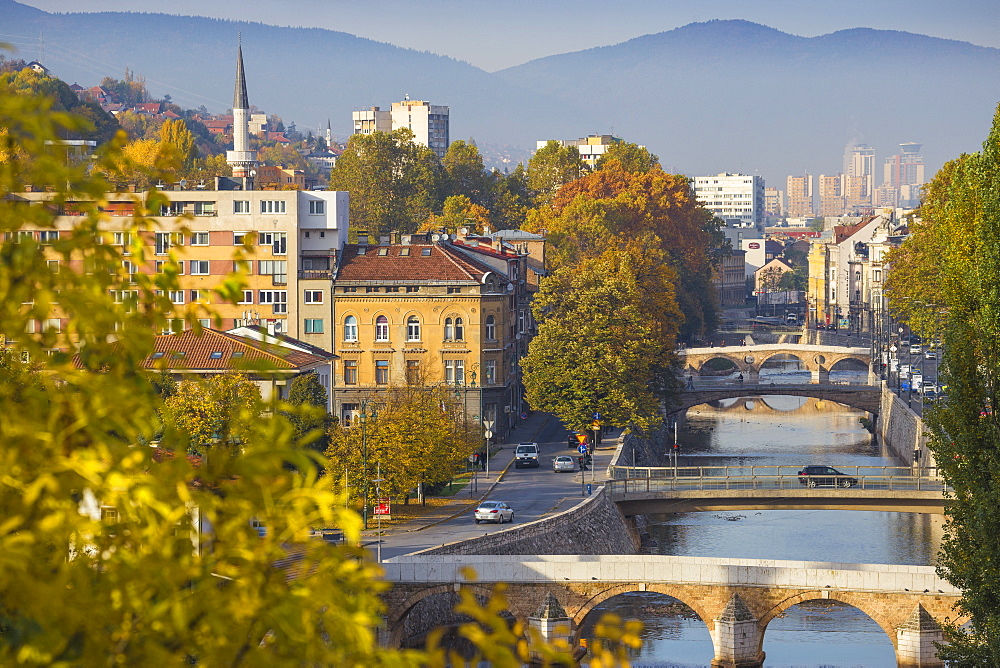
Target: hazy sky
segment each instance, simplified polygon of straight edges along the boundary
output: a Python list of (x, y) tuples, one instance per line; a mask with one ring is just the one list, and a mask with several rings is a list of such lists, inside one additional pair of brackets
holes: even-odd
[(793, 34), (809, 37), (853, 27), (899, 30), (971, 42), (983, 46), (1000, 47), (1000, 2), (993, 0), (841, 0), (832, 3), (809, 0), (534, 0), (175, 0), (153, 3), (124, 0), (19, 0), (26, 4), (51, 12), (128, 11), (205, 16), (286, 26), (321, 27), (465, 60), (490, 72), (543, 56), (617, 43), (640, 35), (665, 31), (694, 22), (715, 19), (747, 19)]

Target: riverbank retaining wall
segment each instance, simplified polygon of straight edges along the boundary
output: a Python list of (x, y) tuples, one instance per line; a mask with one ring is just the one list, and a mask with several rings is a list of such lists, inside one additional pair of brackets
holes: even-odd
[(883, 381), (881, 385), (881, 395), (879, 411), (875, 421), (875, 433), (881, 443), (902, 461), (911, 466), (928, 467), (936, 466), (933, 455), (926, 446), (927, 436), (923, 419), (913, 412), (906, 401), (896, 395)]
[(602, 486), (587, 500), (564, 512), (505, 530), (498, 526), (496, 530), (485, 529), (486, 534), (481, 537), (450, 543), (416, 553), (422, 555), (466, 554), (471, 555), (548, 555), (571, 554), (635, 554), (641, 543), (641, 537), (634, 521), (625, 517), (615, 503), (611, 501)]

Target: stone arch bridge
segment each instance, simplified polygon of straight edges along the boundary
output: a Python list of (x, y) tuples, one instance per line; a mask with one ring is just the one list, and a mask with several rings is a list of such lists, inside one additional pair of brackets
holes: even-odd
[[(495, 583), (507, 583), (508, 610), (513, 617), (535, 623), (537, 612), (551, 595), (559, 604), (543, 606), (561, 611), (560, 619), (570, 634), (599, 603), (619, 594), (636, 591), (655, 592), (680, 600), (696, 612), (708, 629), (714, 646), (713, 668), (755, 668), (764, 665), (763, 641), (769, 622), (797, 603), (819, 599), (838, 601), (862, 610), (884, 630), (895, 649), (898, 666), (941, 666), (934, 643), (942, 641), (941, 621), (964, 621), (953, 608), (961, 593), (936, 575), (934, 567), (853, 564), (644, 555), (557, 555), (543, 556), (409, 555), (389, 560), (382, 565), (392, 588), (382, 595), (387, 605), (384, 643), (399, 646), (408, 616), (430, 617), (426, 604), (436, 596), (453, 596), (461, 587), (471, 587), (479, 597), (488, 597)], [(476, 582), (463, 584), (462, 568), (471, 567), (477, 574)]]
[(801, 361), (806, 370), (810, 371), (814, 383), (829, 383), (829, 373), (835, 366), (846, 360), (855, 360), (870, 368), (871, 356), (869, 348), (780, 343), (778, 344), (760, 344), (748, 346), (737, 346), (689, 348), (679, 351), (678, 355), (683, 365), (685, 375), (693, 374), (697, 377), (706, 363), (713, 359), (724, 359), (733, 363), (745, 377), (748, 382), (755, 382), (759, 377), (761, 368), (768, 361), (779, 355), (793, 357)]

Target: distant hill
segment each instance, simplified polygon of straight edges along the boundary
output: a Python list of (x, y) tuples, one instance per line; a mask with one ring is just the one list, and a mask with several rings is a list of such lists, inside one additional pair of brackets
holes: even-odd
[[(335, 133), (347, 134), (352, 109), (400, 101), (405, 94), (451, 107), (451, 139), (475, 138), (486, 151), (525, 155), (538, 139), (573, 138), (608, 131), (651, 148), (669, 169), (693, 175), (726, 171), (757, 171), (782, 189), (787, 173), (840, 171), (843, 148), (851, 138), (876, 146), (879, 164), (901, 142), (923, 142), (929, 176), (945, 160), (981, 147), (999, 97), (1000, 50), (912, 34), (859, 28), (811, 38), (798, 37), (745, 21), (709, 21), (609, 46), (544, 58), (492, 74), (455, 59), (398, 47), (334, 31), (144, 13), (50, 14), (11, 0), (0, 0), (0, 23), (5, 34), (24, 36), (24, 44), (44, 37), (45, 65), (69, 83), (97, 84), (103, 76), (122, 78), (126, 66), (144, 79), (153, 95), (168, 93), (185, 109), (204, 105), (217, 114), (231, 105), (237, 32), (241, 30), (251, 104), (304, 128), (325, 128), (328, 117)], [(14, 55), (28, 60), (40, 57), (31, 46)]]
[(710, 174), (725, 171), (759, 171), (782, 190), (787, 173), (839, 173), (844, 147), (853, 138), (876, 147), (879, 171), (884, 158), (896, 152), (898, 142), (923, 142), (929, 177), (946, 160), (981, 147), (1000, 97), (1000, 49), (901, 32), (857, 28), (812, 38), (794, 36), (748, 21), (728, 20), (691, 24), (671, 31), (639, 37), (620, 44), (539, 59), (496, 73), (506, 82), (554, 95), (614, 125), (616, 134), (649, 146), (666, 164), (686, 173)]

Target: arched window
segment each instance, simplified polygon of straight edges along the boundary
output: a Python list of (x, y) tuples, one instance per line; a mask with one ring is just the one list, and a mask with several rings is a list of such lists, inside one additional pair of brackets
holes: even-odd
[(453, 319), (449, 317), (445, 319), (444, 328), (444, 341), (454, 340), (454, 324)]
[(420, 341), (420, 322), (418, 317), (412, 314), (407, 320), (407, 341)]
[(490, 341), (496, 341), (496, 320), (493, 315), (489, 315), (486, 319), (485, 324), (485, 338)]
[(464, 326), (462, 318), (455, 318), (454, 337), (455, 341), (460, 341), (464, 340)]
[(358, 331), (357, 320), (355, 316), (349, 314), (344, 321), (344, 342), (356, 342), (358, 339)]
[(385, 342), (389, 340), (389, 327), (388, 318), (385, 316), (377, 316), (375, 323), (375, 341), (381, 342)]

